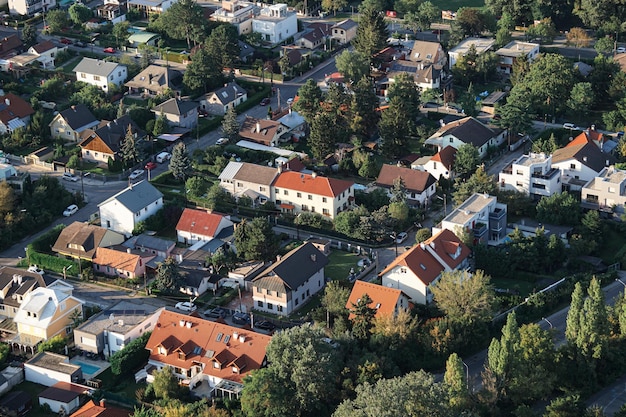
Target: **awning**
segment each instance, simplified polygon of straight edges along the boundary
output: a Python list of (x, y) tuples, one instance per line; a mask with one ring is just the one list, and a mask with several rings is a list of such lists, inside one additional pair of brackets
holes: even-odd
[(19, 128), (23, 128), (27, 126), (26, 125), (20, 118), (16, 118), (14, 119), (13, 119), (8, 122), (9, 128), (11, 131), (15, 130)]
[(295, 206), (291, 204), (280, 204), (280, 208), (284, 209), (291, 210), (295, 209)]
[(163, 134), (158, 136), (158, 139), (161, 139), (169, 142), (173, 142), (179, 139), (184, 135), (182, 134)]

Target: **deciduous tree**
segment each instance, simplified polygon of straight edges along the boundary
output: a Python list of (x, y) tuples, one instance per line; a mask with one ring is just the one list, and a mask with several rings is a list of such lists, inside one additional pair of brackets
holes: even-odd
[(298, 89), (298, 100), (294, 105), (295, 109), (303, 116), (309, 125), (312, 124), (313, 120), (320, 110), (320, 105), (323, 95), (321, 89), (313, 79), (308, 79), (307, 82)]
[(355, 83), (365, 77), (369, 75), (370, 69), (370, 58), (357, 51), (350, 51), (346, 49), (340, 54), (335, 59), (337, 69), (343, 76), (347, 80), (351, 83)]
[(581, 215), (580, 204), (572, 195), (566, 192), (558, 193), (548, 197), (542, 197), (536, 207), (537, 211), (537, 220), (543, 223), (559, 225), (576, 225), (579, 223)]
[(484, 274), (482, 270), (477, 270), (473, 275), (465, 271), (457, 271), (443, 272), (441, 277), (435, 286), (431, 289), (438, 307), (444, 312), (449, 319), (456, 322), (469, 324), (477, 322), (484, 322), (491, 319), (494, 305), (494, 297), (489, 275)]
[(240, 47), (239, 48), (237, 29), (232, 24), (223, 24), (212, 30), (212, 31), (206, 42), (206, 48), (215, 65), (222, 71), (228, 68), (232, 69), (235, 62), (239, 59)]
[(81, 3), (75, 3), (70, 6), (68, 11), (70, 18), (75, 25), (81, 25), (91, 19), (93, 15), (92, 11), (86, 6)]
[(463, 178), (468, 178), (476, 171), (479, 166), (480, 160), (480, 156), (477, 148), (471, 143), (460, 145), (456, 153), (454, 168), (458, 175)]
[(200, 93), (207, 92), (211, 88), (222, 84), (222, 70), (213, 59), (213, 58), (203, 45), (191, 57), (191, 61), (188, 65), (183, 77), (183, 83), (189, 92)]
[(68, 26), (70, 22), (67, 14), (65, 11), (56, 9), (58, 10), (52, 10), (47, 13), (46, 17), (50, 32), (59, 32), (63, 29)]
[(191, 42), (194, 37), (194, 31), (203, 26), (204, 16), (201, 8), (195, 0), (181, 0), (173, 4), (168, 10), (161, 14), (158, 20), (158, 24), (164, 29), (169, 36), (175, 39), (182, 39), (186, 40), (188, 49), (191, 49)]
[(480, 193), (492, 195), (495, 195), (497, 190), (497, 186), (493, 177), (487, 174), (483, 166), (480, 166), (475, 172), (467, 181), (461, 182), (457, 182), (457, 190), (453, 193), (453, 197), (455, 204), (459, 205), (462, 203), (474, 193)]

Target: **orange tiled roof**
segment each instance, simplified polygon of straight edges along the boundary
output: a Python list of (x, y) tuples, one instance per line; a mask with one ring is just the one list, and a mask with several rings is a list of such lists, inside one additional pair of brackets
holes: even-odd
[(463, 261), (469, 257), (471, 251), (451, 230), (444, 229), (424, 242), (424, 244), (429, 246), (439, 257), (443, 261), (445, 262), (450, 269), (456, 269)]
[(109, 267), (124, 271), (129, 271), (133, 272), (136, 270), (137, 266), (141, 259), (140, 255), (115, 250), (107, 248), (99, 247), (96, 250), (92, 263)]
[(398, 178), (402, 178), (405, 187), (408, 190), (422, 193), (437, 181), (430, 173), (409, 168), (386, 164), (383, 165), (376, 181), (377, 185), (389, 188), (393, 187), (394, 181)]
[(456, 154), (456, 149), (453, 147), (448, 145), (439, 152), (432, 157), (431, 160), (442, 163), (447, 169), (451, 169), (455, 160)]
[[(249, 372), (260, 368), (265, 365), (266, 348), (272, 337), (249, 330), (233, 327), (224, 323), (214, 322), (172, 311), (164, 310), (161, 314), (148, 342), (146, 347), (150, 352), (150, 360), (184, 369), (189, 369), (195, 364), (200, 363), (204, 364), (203, 373), (207, 375), (240, 383)], [(233, 367), (237, 368), (239, 372), (233, 373)], [(214, 367), (215, 363), (221, 364), (219, 368)], [(161, 349), (165, 349), (165, 353), (159, 353)]]
[(300, 172), (287, 171), (279, 174), (274, 183), (275, 188), (292, 190), (310, 193), (316, 195), (331, 197), (336, 197), (346, 190), (353, 186), (353, 182), (332, 178), (299, 173)]
[(126, 410), (101, 403), (92, 400), (89, 401), (79, 409), (70, 415), (70, 417), (128, 417), (134, 412), (131, 410)]
[(200, 235), (207, 236), (214, 236), (223, 217), (220, 215), (200, 210), (185, 208), (177, 224), (176, 229), (178, 231), (193, 232)]
[[(401, 290), (370, 283), (358, 280), (355, 283), (348, 300), (346, 304), (346, 309), (353, 310), (352, 306), (357, 304), (358, 300), (362, 298), (364, 294), (367, 294), (372, 301), (369, 306), (375, 309), (378, 304), (379, 306), (376, 310), (376, 317), (385, 316), (394, 314), (398, 300), (402, 294)], [(352, 319), (354, 315), (351, 313), (349, 318)]]
[(407, 267), (419, 279), (426, 285), (428, 285), (436, 279), (444, 269), (444, 268), (434, 256), (420, 245), (416, 245), (409, 250), (399, 256), (386, 267), (380, 274), (381, 276), (396, 267), (401, 266)]

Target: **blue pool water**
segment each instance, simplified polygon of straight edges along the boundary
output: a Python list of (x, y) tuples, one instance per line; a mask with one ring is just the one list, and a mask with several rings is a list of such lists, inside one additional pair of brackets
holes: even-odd
[(81, 362), (76, 360), (75, 364), (80, 366), (81, 367), (84, 374), (92, 375), (99, 371), (100, 369), (99, 367)]

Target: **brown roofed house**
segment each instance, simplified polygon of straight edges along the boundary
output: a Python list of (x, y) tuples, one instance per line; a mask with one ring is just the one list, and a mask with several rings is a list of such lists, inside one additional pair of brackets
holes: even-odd
[[(400, 310), (407, 310), (410, 308), (409, 301), (409, 297), (400, 290), (359, 280), (355, 282), (346, 305), (347, 310), (353, 310), (366, 293), (372, 302), (368, 306), (376, 310), (375, 317), (390, 316), (396, 316)], [(350, 313), (349, 319), (354, 318), (354, 314)]]
[(407, 200), (410, 204), (424, 205), (428, 205), (432, 197), (435, 193), (436, 183), (436, 179), (428, 172), (413, 169), (394, 165), (383, 165), (375, 184), (386, 189), (391, 196), (395, 181), (401, 178)]
[(277, 146), (281, 136), (289, 131), (288, 127), (279, 122), (265, 119), (258, 119), (248, 116), (244, 121), (240, 129), (239, 134), (243, 139), (269, 146)]
[(124, 235), (108, 229), (98, 226), (80, 222), (73, 222), (62, 230), (52, 248), (52, 250), (60, 255), (74, 258), (78, 258), (91, 261), (98, 247), (107, 247), (123, 243), (125, 239)]
[(110, 276), (115, 276), (132, 279), (143, 276), (146, 270), (146, 263), (156, 256), (151, 254), (136, 254), (129, 248), (125, 251), (121, 251), (113, 249), (98, 247), (92, 260), (94, 272)]

